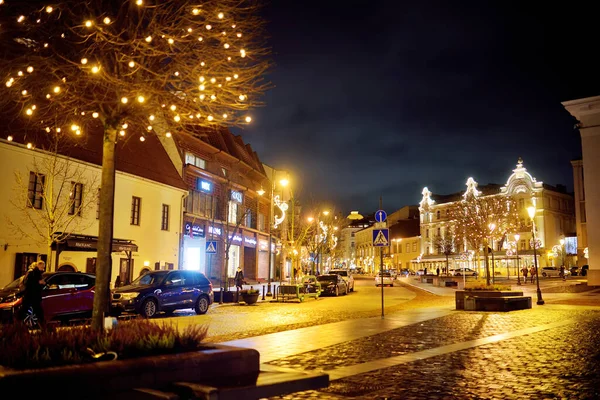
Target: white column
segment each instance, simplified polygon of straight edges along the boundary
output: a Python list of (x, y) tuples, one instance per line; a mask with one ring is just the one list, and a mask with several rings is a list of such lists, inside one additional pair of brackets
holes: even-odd
[(566, 110), (579, 121), (579, 130), (581, 134), (584, 177), (584, 186), (586, 201), (585, 205), (586, 209), (588, 248), (589, 255), (588, 262), (589, 267), (588, 276), (588, 285), (600, 286), (600, 155), (600, 96), (573, 100), (562, 103)]

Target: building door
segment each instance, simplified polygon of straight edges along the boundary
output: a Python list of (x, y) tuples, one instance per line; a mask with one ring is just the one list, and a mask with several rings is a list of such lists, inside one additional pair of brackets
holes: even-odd
[(256, 249), (249, 247), (244, 247), (244, 256), (243, 267), (244, 276), (249, 279), (256, 280)]
[(134, 261), (135, 260), (131, 259), (131, 264), (129, 263), (130, 259), (126, 258), (122, 258), (120, 259), (119, 274), (120, 280), (122, 285), (127, 285), (131, 283), (131, 279), (133, 275), (132, 273), (133, 271), (133, 265)]
[(86, 261), (86, 273), (92, 274), (95, 275), (96, 273), (96, 266), (97, 258), (93, 257), (95, 258), (87, 258)]

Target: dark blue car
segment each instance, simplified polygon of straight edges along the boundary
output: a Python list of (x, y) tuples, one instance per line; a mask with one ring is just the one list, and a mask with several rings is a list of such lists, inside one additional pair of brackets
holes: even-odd
[(157, 313), (162, 312), (169, 314), (178, 309), (186, 309), (193, 308), (197, 314), (205, 314), (214, 300), (212, 284), (206, 276), (198, 271), (182, 270), (166, 271), (162, 270), (149, 272), (139, 277), (129, 285), (117, 288), (112, 291), (111, 309), (114, 315), (118, 315), (124, 312), (137, 313), (147, 318), (154, 317)]

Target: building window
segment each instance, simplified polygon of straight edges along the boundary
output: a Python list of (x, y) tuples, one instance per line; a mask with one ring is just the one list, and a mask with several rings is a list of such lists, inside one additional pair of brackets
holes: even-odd
[(28, 201), (27, 206), (31, 208), (42, 209), (43, 203), (43, 193), (45, 182), (45, 175), (36, 173), (32, 171), (30, 173), (28, 191)]
[(440, 236), (441, 236), (441, 229), (439, 226), (437, 229), (437, 235)]
[(100, 211), (100, 188), (98, 188), (97, 193), (97, 197), (96, 204), (97, 208), (96, 213), (96, 217), (97, 221), (99, 219)]
[(133, 196), (132, 199), (131, 213), (131, 217), (130, 224), (133, 225), (139, 226), (140, 224), (140, 216), (141, 202), (141, 198)]
[(206, 169), (206, 161), (203, 159), (194, 155), (194, 154), (187, 152), (185, 154), (185, 160), (186, 164), (190, 164), (202, 169)]
[(441, 212), (438, 210), (436, 213), (436, 219), (439, 220), (440, 218)]
[(426, 229), (426, 238), (429, 238), (429, 229)]
[(83, 193), (83, 183), (71, 182), (71, 190), (69, 198), (70, 202), (69, 215), (74, 215), (81, 216), (82, 199)]
[(186, 199), (186, 212), (192, 213), (198, 215), (208, 218), (212, 218), (213, 214), (213, 198), (212, 194), (196, 191), (190, 191), (189, 195)]
[(409, 253), (410, 251), (410, 243), (407, 243), (406, 246), (406, 253)]
[(170, 206), (163, 203), (162, 208), (161, 229), (161, 230), (166, 231), (170, 230), (169, 229), (169, 216)]
[(417, 251), (417, 242), (413, 242), (412, 247), (412, 251), (415, 252)]
[(252, 212), (252, 210), (248, 208), (246, 211), (245, 220), (245, 226), (248, 227), (253, 227), (252, 224), (253, 217)]
[(229, 201), (229, 207), (228, 222), (233, 224), (237, 224), (238, 220), (238, 215), (240, 204), (234, 201)]
[(258, 225), (257, 229), (260, 231), (264, 232), (266, 231), (265, 226), (265, 221), (266, 219), (264, 214), (260, 213), (258, 215)]
[(224, 168), (221, 168), (221, 169), (223, 176), (227, 177), (228, 175), (228, 170)]
[(402, 245), (399, 245), (398, 248), (398, 252), (401, 253), (402, 253)]

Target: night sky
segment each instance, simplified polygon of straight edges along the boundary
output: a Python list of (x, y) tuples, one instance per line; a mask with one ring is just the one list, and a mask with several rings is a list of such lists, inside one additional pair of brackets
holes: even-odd
[(573, 190), (571, 160), (581, 156), (581, 140), (574, 121), (560, 102), (600, 94), (599, 63), (593, 60), (600, 48), (594, 10), (566, 2), (535, 2), (538, 6), (506, 1), (395, 1), (271, 0), (264, 10), (275, 64), (268, 78), (274, 87), (264, 95), (265, 106), (255, 111), (253, 125), (239, 132), (266, 164), (291, 171), (296, 193), (306, 204), (323, 201), (344, 212), (358, 209), (363, 215), (378, 209), (379, 196), (383, 196), (383, 208), (391, 212), (405, 205), (419, 203), (424, 185), (434, 193), (447, 194), (464, 190), (467, 178), (472, 175), (479, 184), (505, 183), (520, 156), (531, 175), (548, 184), (563, 184)]

